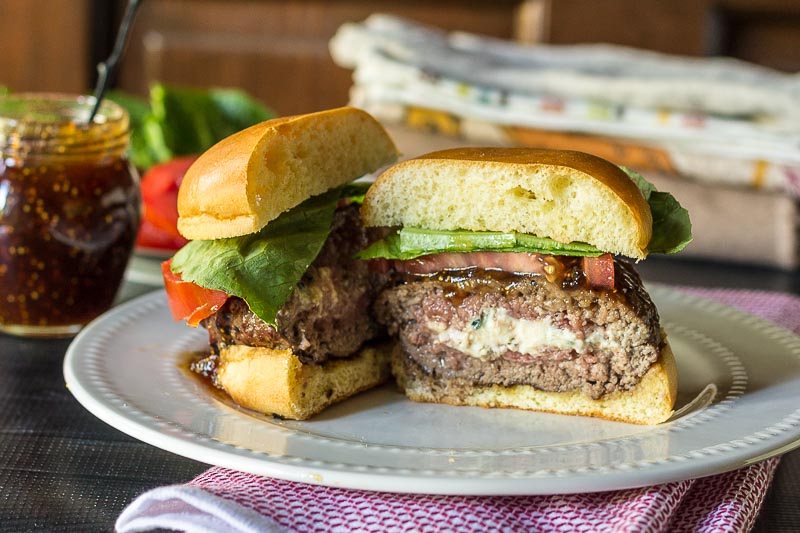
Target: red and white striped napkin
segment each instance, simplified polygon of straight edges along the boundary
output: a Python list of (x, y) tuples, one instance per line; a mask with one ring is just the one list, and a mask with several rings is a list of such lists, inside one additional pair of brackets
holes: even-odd
[[(478, 532), (492, 531), (679, 532), (743, 532), (751, 529), (780, 459), (773, 458), (739, 470), (713, 476), (636, 489), (584, 494), (533, 496), (449, 496), (383, 493), (327, 487), (268, 478), (216, 467), (210, 469), (187, 484), (157, 488), (140, 496), (123, 511), (115, 525), (120, 533), (128, 533), (163, 528), (202, 533), (222, 531), (241, 532), (345, 531), (384, 532), (424, 531)], [(800, 298), (778, 293), (721, 289), (685, 289), (690, 292), (765, 318), (800, 334)]]

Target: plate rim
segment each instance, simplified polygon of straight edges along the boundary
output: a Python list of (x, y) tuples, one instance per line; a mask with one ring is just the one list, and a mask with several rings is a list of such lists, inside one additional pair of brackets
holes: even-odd
[[(386, 482), (387, 476), (400, 469), (373, 467), (350, 471), (331, 468), (336, 465), (325, 461), (307, 463), (303, 457), (296, 463), (276, 461), (276, 457), (262, 451), (248, 449), (193, 433), (187, 428), (170, 421), (183, 435), (166, 434), (138, 420), (143, 415), (152, 419), (153, 415), (140, 409), (133, 417), (97, 398), (82, 382), (77, 370), (81, 355), (80, 348), (94, 336), (120, 318), (129, 317), (132, 311), (151, 301), (156, 305), (167, 306), (163, 290), (155, 290), (117, 306), (94, 321), (77, 335), (67, 350), (63, 365), (64, 376), (69, 390), (82, 405), (100, 419), (119, 430), (148, 444), (203, 463), (293, 481), (374, 491), (436, 494), (493, 495), (560, 494), (628, 489), (722, 473), (755, 463), (800, 447), (800, 434), (790, 437), (789, 432), (770, 434), (768, 438), (775, 445), (759, 448), (759, 454), (734, 453), (705, 456), (704, 469), (698, 470), (696, 462), (691, 460), (667, 461), (672, 465), (667, 474), (663, 468), (635, 469), (635, 477), (624, 470), (604, 474), (601, 482), (591, 477), (591, 468), (587, 470), (586, 484), (580, 486), (575, 481), (576, 476), (553, 475), (487, 478), (459, 471), (448, 477), (437, 471), (434, 477), (424, 476), (421, 470), (410, 470), (416, 474), (392, 478), (391, 487)], [(800, 346), (800, 336), (765, 319), (712, 300), (663, 285), (647, 283), (648, 290), (709, 308), (713, 312), (721, 309), (741, 320), (758, 325), (778, 340), (791, 341)], [(800, 408), (794, 412), (795, 421), (789, 425), (796, 429), (800, 424)], [(421, 491), (419, 485), (425, 483), (425, 490)], [(454, 480), (459, 486), (454, 490)]]

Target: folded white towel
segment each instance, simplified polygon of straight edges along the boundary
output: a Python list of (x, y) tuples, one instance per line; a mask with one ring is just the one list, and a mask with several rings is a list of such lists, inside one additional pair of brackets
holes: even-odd
[(367, 80), (362, 75), (372, 62), (378, 62), (381, 71), (387, 67), (386, 60), (468, 84), (526, 95), (543, 94), (602, 101), (623, 106), (669, 109), (734, 117), (770, 117), (767, 127), (780, 131), (800, 132), (800, 74), (786, 74), (730, 58), (689, 58), (611, 45), (526, 45), (465, 33), (449, 34), (388, 15), (376, 14), (361, 23), (349, 23), (342, 26), (329, 44), (335, 62), (342, 66), (356, 69), (359, 83)]
[[(798, 193), (797, 178), (800, 174), (800, 74), (787, 74), (728, 58), (689, 58), (608, 45), (529, 45), (464, 33), (449, 33), (387, 15), (373, 15), (363, 22), (343, 24), (329, 44), (332, 56), (339, 65), (355, 69), (350, 104), (362, 107), (386, 123), (408, 123), (412, 113), (420, 109), (433, 110), (452, 117), (450, 129), (470, 142), (482, 142), (487, 132), (511, 145), (518, 141), (512, 131), (523, 129), (587, 135), (638, 145), (663, 157), (676, 173), (710, 183), (724, 183)], [(402, 109), (394, 120), (388, 117), (387, 110)], [(473, 125), (480, 125), (481, 135), (475, 137)], [(614, 161), (633, 167), (627, 160)]]

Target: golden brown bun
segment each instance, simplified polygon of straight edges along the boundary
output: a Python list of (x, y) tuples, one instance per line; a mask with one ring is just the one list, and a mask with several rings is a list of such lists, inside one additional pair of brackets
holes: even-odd
[(455, 230), (519, 232), (550, 238), (563, 243), (575, 241), (589, 243), (604, 251), (643, 259), (652, 234), (652, 217), (648, 203), (634, 182), (620, 168), (601, 158), (580, 152), (523, 148), (456, 148), (432, 153), (396, 164), (383, 172), (368, 192), (361, 211), (366, 226), (407, 226), (439, 230)]
[(346, 359), (334, 359), (323, 365), (304, 364), (289, 350), (273, 350), (268, 348), (233, 345), (221, 350), (217, 370), (217, 382), (238, 405), (261, 413), (276, 414), (289, 419), (304, 420), (318, 413), (330, 405), (387, 381), (390, 376), (390, 343), (363, 348), (358, 354)]
[(418, 377), (408, 374), (403, 363), (405, 356), (398, 345), (392, 357), (392, 370), (400, 386), (412, 401), (488, 407), (509, 407), (537, 411), (571, 415), (581, 415), (637, 424), (654, 425), (665, 421), (672, 415), (677, 392), (677, 370), (673, 354), (667, 343), (659, 359), (650, 368), (636, 387), (629, 391), (617, 391), (595, 400), (579, 392), (549, 392), (538, 390), (528, 385), (476, 387), (465, 396), (462, 389), (459, 394), (449, 393), (445, 385), (426, 376)]
[(246, 235), (259, 230), (282, 213), (311, 197), (375, 171), (396, 159), (397, 149), (382, 126), (368, 113), (352, 107), (344, 107), (308, 114), (274, 119), (253, 126), (222, 140), (203, 154), (187, 171), (178, 194), (178, 230), (185, 238), (207, 240)]

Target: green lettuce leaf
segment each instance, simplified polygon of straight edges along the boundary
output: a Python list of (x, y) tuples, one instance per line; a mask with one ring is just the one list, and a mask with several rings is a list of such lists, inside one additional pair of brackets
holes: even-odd
[(340, 198), (360, 203), (370, 183), (351, 183), (310, 199), (279, 216), (257, 233), (233, 238), (204, 241), (191, 241), (176, 253), (172, 261), (172, 270), (186, 280), (206, 288), (220, 290), (245, 300), (253, 313), (269, 324), (275, 325), (275, 316), (322, 248), (331, 230), (334, 213)]
[(362, 204), (367, 191), (372, 184), (370, 181), (356, 181), (355, 182), (351, 182), (341, 187), (341, 198), (346, 199), (353, 203)]
[(600, 256), (603, 252), (588, 244), (576, 242), (564, 244), (551, 239), (518, 233), (451, 231), (437, 231), (418, 228), (409, 228), (405, 227), (394, 232), (357, 254), (357, 258), (364, 259), (386, 258), (391, 259), (406, 260), (434, 253), (449, 252), (496, 251), (515, 252), (529, 252), (545, 254), (573, 256)]
[(463, 251), (467, 252), (479, 249), (490, 250), (509, 248), (516, 246), (517, 241), (514, 233), (490, 232), (446, 231), (432, 231), (424, 229), (409, 227), (404, 227), (398, 233), (400, 241), (399, 246), (402, 252), (434, 250)]
[(146, 170), (154, 164), (166, 161), (176, 156), (198, 154), (206, 150), (222, 139), (251, 125), (273, 118), (276, 114), (241, 90), (220, 88), (206, 90), (202, 89), (178, 87), (155, 83), (151, 88), (149, 101), (118, 91), (111, 91), (108, 97), (126, 109), (131, 117), (131, 160), (139, 169)]
[(683, 250), (692, 240), (690, 217), (688, 213), (671, 194), (659, 191), (639, 174), (625, 167), (621, 167), (636, 184), (642, 192), (650, 207), (653, 220), (653, 228), (652, 237), (647, 249), (648, 253), (655, 253), (672, 254)]
[(216, 289), (244, 299), (254, 314), (269, 324), (275, 325), (276, 314), (319, 253), (330, 232), (333, 216), (341, 194), (338, 189), (312, 198), (273, 220), (259, 232), (240, 237), (206, 241), (191, 241), (174, 255), (171, 269), (185, 279), (207, 288)]
[(139, 169), (147, 169), (154, 163), (159, 160), (154, 150), (152, 150), (146, 137), (143, 133), (147, 117), (150, 113), (150, 107), (148, 103), (142, 99), (119, 91), (110, 91), (107, 97), (126, 109), (129, 115), (131, 132), (130, 139), (129, 157), (132, 163)]

